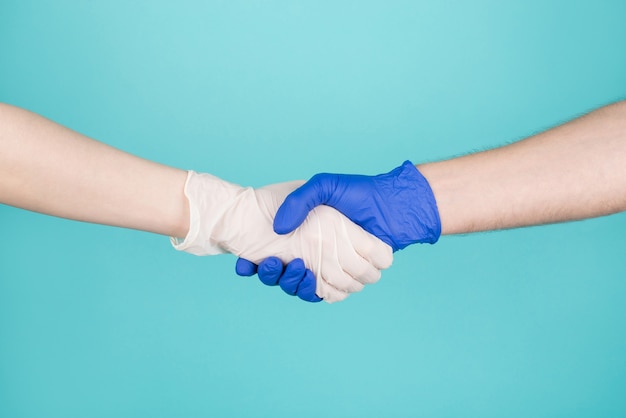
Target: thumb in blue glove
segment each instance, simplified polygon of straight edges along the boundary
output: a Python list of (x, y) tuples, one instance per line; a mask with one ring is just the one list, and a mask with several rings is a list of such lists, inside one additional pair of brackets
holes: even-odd
[(435, 243), (441, 234), (441, 223), (434, 195), (427, 180), (410, 161), (405, 161), (401, 166), (388, 173), (373, 176), (318, 173), (301, 187), (289, 194), (277, 212), (274, 221), (274, 229), (276, 233), (285, 234), (294, 230), (304, 221), (310, 210), (319, 205), (328, 205), (340, 211), (351, 220), (392, 247), (394, 252), (414, 243)]

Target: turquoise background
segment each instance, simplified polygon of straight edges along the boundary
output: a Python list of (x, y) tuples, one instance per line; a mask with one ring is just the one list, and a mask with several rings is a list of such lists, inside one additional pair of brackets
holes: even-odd
[[(234, 275), (234, 256), (196, 257), (172, 250), (166, 238), (140, 232), (72, 222), (0, 206), (0, 417), (320, 417), (581, 417), (626, 415), (626, 307), (625, 214), (582, 222), (442, 239), (436, 246), (413, 246), (399, 253), (379, 283), (337, 305), (307, 304), (252, 279)], [(519, 139), (626, 96), (626, 3), (622, 1), (310, 1), (49, 1), (3, 0), (0, 4), (0, 100), (29, 109), (123, 150), (170, 165), (213, 173), (231, 181), (253, 186), (311, 176), (318, 171), (372, 173), (386, 172), (408, 158), (417, 163), (455, 156)]]

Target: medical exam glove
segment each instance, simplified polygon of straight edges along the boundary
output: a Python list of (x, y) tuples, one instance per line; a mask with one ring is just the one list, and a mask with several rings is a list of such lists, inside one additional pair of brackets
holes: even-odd
[[(297, 191), (291, 194), (279, 210), (273, 225), (277, 232), (292, 231), (306, 217), (310, 209), (320, 204), (324, 204), (335, 207), (354, 221), (392, 246), (395, 251), (415, 242), (436, 242), (441, 230), (438, 212), (433, 194), (426, 180), (411, 162), (407, 161), (400, 167), (389, 173), (376, 176), (321, 174), (315, 176)], [(291, 268), (283, 270), (283, 265), (270, 259), (268, 263), (259, 266), (259, 279), (269, 285), (282, 284), (283, 273), (288, 283), (292, 283), (294, 275)], [(246, 260), (238, 259), (236, 270), (239, 275), (253, 275), (256, 271), (256, 265)], [(272, 279), (265, 280), (266, 275)], [(301, 274), (304, 280), (308, 277)], [(302, 287), (307, 288), (303, 282)]]
[(298, 296), (302, 300), (310, 302), (318, 302), (323, 300), (315, 294), (316, 286), (316, 280), (312, 271), (306, 268), (302, 259), (294, 259), (285, 266), (281, 260), (276, 257), (269, 257), (257, 265), (245, 259), (239, 258), (236, 264), (236, 273), (241, 276), (252, 276), (257, 274), (261, 282), (269, 286), (274, 286), (279, 285), (285, 293)]
[(319, 205), (327, 205), (339, 210), (351, 220), (388, 244), (396, 251), (414, 243), (436, 243), (441, 233), (441, 224), (435, 198), (428, 182), (410, 161), (405, 161), (401, 166), (388, 173), (375, 176), (332, 174), (316, 174), (305, 184), (289, 195), (279, 209), (274, 220), (274, 230), (280, 234), (286, 234), (294, 230), (304, 221), (311, 210)]
[(391, 248), (349, 221), (342, 215), (333, 209), (325, 207), (316, 208), (300, 229), (288, 235), (277, 235), (272, 228), (272, 220), (279, 205), (289, 193), (296, 189), (303, 182), (292, 182), (273, 185), (258, 189), (246, 188), (229, 183), (209, 174), (200, 174), (190, 171), (184, 189), (190, 208), (190, 228), (187, 236), (183, 241), (173, 238), (172, 243), (176, 249), (198, 255), (209, 255), (229, 252), (247, 259), (257, 264), (267, 257), (275, 256), (285, 263), (301, 257), (317, 278), (316, 294), (328, 302), (343, 300), (348, 294), (362, 289), (363, 284), (377, 281), (380, 277), (380, 270), (388, 267), (392, 262)]

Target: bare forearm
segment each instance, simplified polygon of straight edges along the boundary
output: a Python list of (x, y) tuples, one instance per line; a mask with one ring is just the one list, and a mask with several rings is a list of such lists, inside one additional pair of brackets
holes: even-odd
[(441, 217), (443, 234), (455, 234), (567, 221), (606, 215), (626, 210), (626, 101), (604, 107), (563, 125), (507, 146), (450, 160), (420, 165), (419, 169), (428, 180), (434, 192)]
[(126, 153), (91, 139), (35, 114), (9, 105), (0, 104), (0, 202), (25, 209), (61, 217), (77, 220), (136, 229), (172, 236), (185, 236), (188, 226), (188, 216), (187, 201), (183, 194), (186, 172), (142, 159)]

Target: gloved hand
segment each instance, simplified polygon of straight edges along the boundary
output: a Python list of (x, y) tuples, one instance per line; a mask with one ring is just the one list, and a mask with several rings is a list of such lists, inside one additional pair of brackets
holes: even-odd
[(241, 276), (252, 276), (257, 273), (261, 282), (269, 286), (274, 286), (279, 285), (284, 292), (290, 295), (297, 295), (300, 299), (310, 302), (318, 302), (323, 300), (315, 294), (316, 284), (316, 280), (313, 272), (305, 267), (304, 262), (300, 259), (295, 259), (284, 266), (281, 260), (276, 257), (269, 257), (257, 265), (243, 258), (238, 259), (236, 265), (236, 273)]
[(318, 205), (326, 205), (337, 209), (358, 225), (387, 243), (396, 251), (414, 243), (436, 243), (441, 233), (441, 224), (435, 198), (428, 182), (410, 161), (405, 161), (401, 166), (388, 173), (375, 176), (332, 174), (316, 174), (305, 184), (289, 195), (279, 209), (274, 220), (274, 230), (280, 234), (286, 234), (297, 228), (305, 219), (310, 211)]
[[(317, 174), (301, 187), (289, 195), (279, 209), (274, 220), (274, 231), (283, 234), (292, 231), (302, 223), (312, 209), (319, 205), (332, 206), (344, 214), (351, 220), (390, 245), (396, 251), (414, 243), (436, 243), (441, 233), (441, 225), (434, 195), (427, 181), (410, 161), (405, 161), (403, 165), (388, 173), (375, 176), (331, 174)], [(293, 284), (293, 274), (285, 269), (283, 274), (283, 266), (274, 262), (259, 265), (259, 278), (265, 283), (264, 277), (269, 276), (276, 279), (274, 283), (282, 283), (284, 274), (288, 283)], [(254, 275), (256, 266), (248, 261), (240, 259), (237, 264), (237, 273), (241, 275)]]
[(189, 200), (190, 212), (190, 228), (187, 236), (182, 242), (172, 237), (172, 243), (176, 249), (199, 255), (208, 255), (229, 252), (257, 263), (270, 256), (276, 256), (283, 262), (287, 263), (300, 257), (317, 278), (315, 293), (328, 302), (343, 300), (350, 293), (361, 290), (364, 284), (377, 281), (380, 277), (380, 270), (388, 267), (392, 260), (391, 249), (386, 245), (347, 220), (344, 216), (332, 209), (323, 207), (317, 208), (298, 230), (288, 235), (277, 235), (272, 229), (272, 220), (281, 201), (302, 182), (283, 183), (258, 189), (246, 188), (226, 182), (209, 174), (200, 174), (190, 171), (185, 186), (185, 194)]

